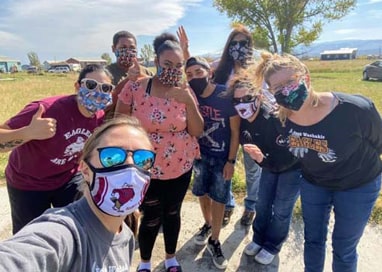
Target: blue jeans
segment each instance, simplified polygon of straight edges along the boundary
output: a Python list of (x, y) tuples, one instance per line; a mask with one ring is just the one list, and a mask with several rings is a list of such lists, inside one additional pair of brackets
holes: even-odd
[(371, 182), (357, 188), (341, 191), (334, 191), (318, 186), (311, 184), (302, 178), (301, 197), (304, 225), (304, 236), (305, 240), (304, 247), (304, 254), (305, 272), (319, 272), (323, 271), (325, 256), (325, 247), (328, 228), (328, 223), (332, 207), (333, 207), (335, 223), (332, 236), (333, 256), (332, 270), (335, 272), (353, 272), (357, 271), (357, 246), (368, 220), (375, 202), (379, 194), (381, 183), (381, 177), (380, 175)]
[[(250, 211), (255, 211), (258, 194), (259, 183), (261, 175), (261, 167), (252, 159), (248, 153), (243, 150), (244, 163), (247, 195), (244, 200), (245, 210)], [(235, 205), (235, 201), (234, 197), (232, 193), (232, 183), (230, 189), (230, 194), (228, 202), (226, 204), (225, 210), (230, 210), (234, 209)]]
[(271, 253), (276, 255), (281, 249), (283, 243), (286, 239), (288, 234), (294, 205), (299, 195), (301, 180), (301, 170), (293, 170), (280, 173), (273, 173), (263, 167), (259, 187), (258, 199), (256, 207), (256, 216), (253, 225), (253, 241)]

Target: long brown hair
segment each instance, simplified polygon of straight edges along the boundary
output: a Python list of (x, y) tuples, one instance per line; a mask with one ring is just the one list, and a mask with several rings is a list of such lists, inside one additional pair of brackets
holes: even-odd
[(250, 31), (244, 26), (240, 24), (236, 25), (229, 35), (226, 42), (221, 58), (217, 67), (214, 73), (214, 83), (226, 85), (232, 70), (234, 67), (234, 61), (229, 54), (229, 49), (231, 41), (239, 34), (246, 36), (248, 43), (248, 47), (250, 48), (254, 47), (252, 33), (251, 35)]

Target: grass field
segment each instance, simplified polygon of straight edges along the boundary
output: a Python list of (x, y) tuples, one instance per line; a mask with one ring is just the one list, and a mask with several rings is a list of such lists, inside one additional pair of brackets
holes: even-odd
[[(22, 109), (22, 107), (31, 101), (54, 95), (74, 93), (74, 83), (78, 75), (74, 73), (64, 74), (33, 74), (19, 73), (10, 75), (6, 74), (0, 74), (0, 122), (2, 123)], [(316, 91), (336, 91), (348, 93), (359, 94), (369, 97), (373, 100), (380, 113), (382, 113), (382, 82), (376, 81), (362, 81), (362, 70), (364, 65), (370, 62), (369, 60), (361, 59), (356, 60), (340, 61), (306, 61), (306, 64), (311, 71), (312, 83)], [(239, 194), (245, 193), (244, 170), (240, 159), (237, 164), (234, 179), (233, 190)], [(371, 220), (375, 222), (382, 223), (382, 196), (380, 196), (372, 216)], [(8, 154), (0, 154), (0, 180), (4, 180), (4, 168), (7, 162)], [(299, 206), (297, 206), (296, 213), (299, 214)], [(13, 78), (13, 80), (3, 80), (6, 78)]]

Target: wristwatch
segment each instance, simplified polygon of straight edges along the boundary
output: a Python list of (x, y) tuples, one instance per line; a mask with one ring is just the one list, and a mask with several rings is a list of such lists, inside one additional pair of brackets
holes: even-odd
[(234, 159), (228, 159), (227, 161), (228, 163), (235, 164), (236, 160)]

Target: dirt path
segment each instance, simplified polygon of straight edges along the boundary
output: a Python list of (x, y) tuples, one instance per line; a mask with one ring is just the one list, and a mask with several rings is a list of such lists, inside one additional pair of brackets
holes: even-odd
[[(301, 220), (294, 220), (292, 224), (288, 239), (285, 243), (280, 253), (270, 265), (266, 266), (258, 264), (250, 257), (246, 256), (243, 252), (245, 245), (251, 241), (253, 231), (249, 228), (245, 228), (240, 225), (240, 217), (243, 210), (243, 206), (238, 206), (235, 210), (229, 225), (221, 230), (221, 239), (223, 252), (229, 261), (228, 267), (225, 271), (261, 272), (265, 271), (296, 272), (303, 272), (303, 225)], [(188, 196), (183, 204), (182, 215), (182, 225), (181, 234), (179, 239), (177, 257), (185, 272), (208, 271), (222, 271), (215, 268), (211, 260), (210, 255), (205, 247), (195, 245), (192, 240), (198, 229), (202, 226), (203, 222), (198, 203), (194, 197)], [(382, 253), (382, 227), (376, 226), (368, 225), (358, 247), (359, 258), (358, 267), (358, 272), (365, 272), (380, 271), (382, 264), (381, 251)], [(5, 239), (11, 235), (11, 225), (6, 187), (0, 185), (0, 240)], [(163, 262), (164, 254), (163, 237), (161, 233), (157, 239), (152, 258), (154, 272), (165, 271)], [(331, 271), (331, 245), (328, 243), (325, 271)], [(134, 271), (139, 261), (139, 250), (135, 250), (134, 255), (133, 262), (131, 271)], [(330, 241), (331, 232), (327, 238)]]

